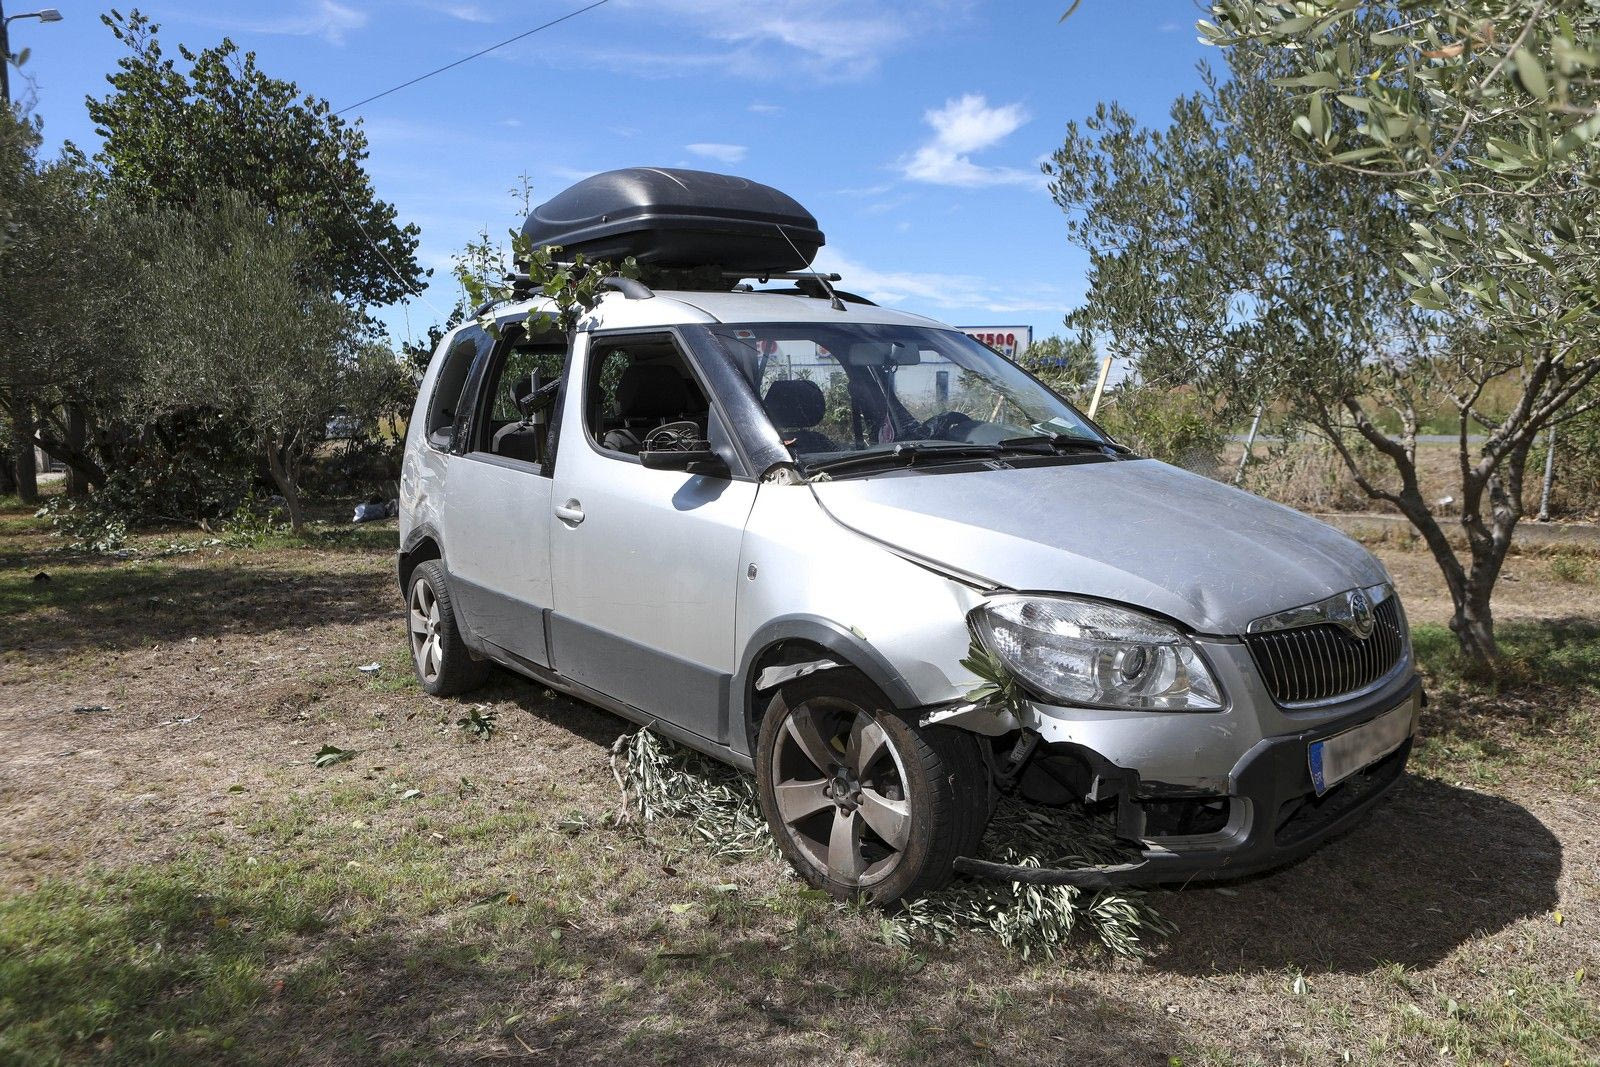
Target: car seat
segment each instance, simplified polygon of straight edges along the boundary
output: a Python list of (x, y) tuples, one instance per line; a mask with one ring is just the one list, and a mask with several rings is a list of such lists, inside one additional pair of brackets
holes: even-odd
[(804, 379), (774, 381), (768, 388), (764, 401), (765, 408), (784, 441), (796, 453), (818, 453), (838, 451), (840, 447), (825, 435), (814, 429), (826, 415), (825, 395), (815, 382)]
[(493, 437), (491, 451), (498, 456), (531, 463), (539, 462), (539, 440), (544, 428), (532, 421), (530, 408), (536, 392), (534, 376), (530, 373), (519, 377), (511, 386), (510, 393), (514, 408), (523, 413), (523, 417), (500, 428)]
[(705, 413), (694, 401), (687, 383), (676, 367), (662, 363), (636, 363), (628, 366), (621, 375), (616, 390), (617, 417), (623, 425), (606, 431), (601, 442), (605, 448), (633, 455), (640, 453), (643, 437), (652, 429), (668, 421), (692, 420), (703, 428)]

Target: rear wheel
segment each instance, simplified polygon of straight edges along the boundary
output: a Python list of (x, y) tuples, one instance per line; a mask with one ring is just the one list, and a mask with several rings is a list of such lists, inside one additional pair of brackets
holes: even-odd
[(757, 776), (762, 806), (779, 847), (808, 883), (841, 899), (861, 895), (880, 903), (919, 896), (946, 883), (955, 857), (975, 850), (988, 816), (986, 773), (973, 736), (947, 727), (919, 728), (894, 710), (864, 675), (846, 667), (808, 675), (779, 691), (763, 719), (757, 749)]
[(422, 688), (431, 695), (446, 696), (461, 694), (481, 685), (488, 677), (490, 666), (486, 661), (474, 660), (460, 636), (443, 566), (438, 560), (428, 560), (418, 565), (413, 573), (407, 596), (409, 641), (414, 668)]

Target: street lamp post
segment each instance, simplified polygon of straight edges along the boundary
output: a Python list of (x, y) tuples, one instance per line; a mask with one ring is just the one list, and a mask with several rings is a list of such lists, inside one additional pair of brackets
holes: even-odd
[(0, 0), (0, 99), (9, 108), (10, 101), (9, 70), (11, 57), (8, 34), (9, 23), (13, 20), (34, 18), (43, 23), (59, 22), (63, 17), (57, 9), (51, 8), (5, 17), (3, 10), (3, 0)]

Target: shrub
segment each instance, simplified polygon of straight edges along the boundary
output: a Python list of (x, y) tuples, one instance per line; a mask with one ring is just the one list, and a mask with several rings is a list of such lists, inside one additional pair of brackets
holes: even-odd
[(1110, 392), (1103, 401), (1097, 417), (1102, 426), (1116, 438), (1141, 454), (1210, 476), (1218, 474), (1226, 431), (1209, 404), (1192, 392), (1125, 384)]

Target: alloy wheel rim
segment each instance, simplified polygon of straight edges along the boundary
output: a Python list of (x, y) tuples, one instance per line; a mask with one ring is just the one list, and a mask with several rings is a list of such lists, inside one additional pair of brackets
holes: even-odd
[(413, 586), (409, 611), (409, 628), (413, 657), (419, 674), (426, 683), (436, 681), (442, 666), (442, 636), (440, 632), (440, 612), (437, 598), (427, 579), (419, 579)]
[(780, 732), (774, 756), (774, 795), (780, 822), (795, 846), (833, 881), (859, 888), (870, 887), (888, 877), (898, 866), (910, 841), (910, 801), (902, 757), (881, 725), (871, 714), (844, 701), (814, 700), (793, 711)]

